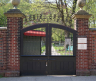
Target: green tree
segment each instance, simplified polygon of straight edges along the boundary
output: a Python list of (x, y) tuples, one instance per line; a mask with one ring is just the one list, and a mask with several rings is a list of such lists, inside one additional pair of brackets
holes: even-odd
[[(33, 12), (31, 13), (35, 13), (33, 15), (35, 15), (40, 14), (38, 15), (43, 17), (41, 19), (40, 16), (38, 20), (36, 16), (29, 15), (29, 19), (31, 17), (33, 17), (34, 22), (36, 22), (41, 23), (39, 22), (43, 23), (47, 23), (45, 22), (49, 23), (52, 22), (50, 23), (54, 23), (63, 24), (64, 26), (71, 27), (72, 29), (73, 25), (73, 22), (71, 17), (73, 14), (74, 13), (75, 13), (76, 6), (77, 0), (70, 0), (72, 1), (68, 0), (55, 0), (55, 2), (53, 3), (49, 1), (45, 0), (40, 0), (42, 1), (38, 0), (36, 0), (31, 4), (32, 6), (33, 11), (32, 9)], [(65, 34), (68, 38), (69, 34), (67, 31), (66, 32), (65, 30)], [(49, 13), (46, 15), (46, 14), (48, 11)], [(54, 15), (55, 14), (57, 15)], [(38, 21), (39, 20), (41, 21)]]
[[(86, 4), (83, 9), (84, 10), (88, 12), (90, 14), (92, 14), (91, 18), (89, 18), (89, 27), (92, 28), (96, 28), (96, 8), (95, 10), (96, 5), (95, 2), (96, 4), (96, 0), (86, 0)], [(81, 9), (77, 6), (76, 8), (76, 12)]]
[(92, 28), (95, 28), (96, 26), (96, 8), (95, 10), (96, 4), (95, 5), (96, 1), (96, 0), (86, 0), (86, 5), (84, 9), (89, 13), (92, 14), (91, 18), (89, 20), (90, 24), (89, 22), (89, 26)]
[(10, 9), (12, 9), (12, 4), (8, 3), (11, 1), (9, 0), (1, 0), (0, 3), (0, 26), (6, 26), (7, 25), (6, 22), (7, 21), (5, 15), (4, 17), (4, 13), (8, 11)]
[(53, 41), (57, 41), (64, 42), (65, 39), (64, 30), (56, 28), (52, 28), (52, 39)]
[(0, 4), (1, 3), (5, 4), (10, 2), (10, 0), (0, 0)]

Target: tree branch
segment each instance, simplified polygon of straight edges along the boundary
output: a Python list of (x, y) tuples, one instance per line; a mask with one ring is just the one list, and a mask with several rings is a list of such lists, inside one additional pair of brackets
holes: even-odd
[(73, 4), (72, 11), (72, 16), (75, 12), (77, 2), (77, 0), (73, 0)]

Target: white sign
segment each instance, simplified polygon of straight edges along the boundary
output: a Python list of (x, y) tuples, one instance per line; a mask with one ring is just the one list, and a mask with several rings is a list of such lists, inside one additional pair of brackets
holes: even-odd
[(78, 43), (87, 43), (87, 38), (78, 38)]
[(87, 50), (87, 44), (78, 44), (78, 50)]

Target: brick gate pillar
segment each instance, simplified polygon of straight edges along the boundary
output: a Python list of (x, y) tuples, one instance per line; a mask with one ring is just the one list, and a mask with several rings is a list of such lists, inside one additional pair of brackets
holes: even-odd
[[(78, 42), (77, 40), (77, 46), (76, 61), (76, 75), (90, 75), (89, 66), (89, 60), (90, 56), (89, 58), (90, 51), (90, 47), (89, 44), (90, 46), (89, 36), (89, 32), (88, 21), (91, 16), (92, 15), (83, 10), (79, 10), (77, 13), (72, 16), (74, 19), (74, 29), (77, 30), (78, 34), (77, 38)], [(87, 40), (87, 42), (83, 43), (86, 38)], [(80, 41), (81, 38), (85, 39), (81, 41), (81, 44)], [(78, 46), (80, 45), (83, 47)], [(84, 47), (85, 46), (87, 47)]]
[(5, 76), (19, 76), (20, 72), (20, 30), (22, 29), (23, 25), (23, 17), (25, 17), (25, 16), (20, 10), (16, 9), (10, 9), (10, 10), (5, 13), (4, 13), (7, 18), (7, 71), (5, 72)]

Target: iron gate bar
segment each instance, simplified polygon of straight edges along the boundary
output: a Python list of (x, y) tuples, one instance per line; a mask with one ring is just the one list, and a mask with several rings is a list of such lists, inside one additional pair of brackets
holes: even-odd
[[(47, 23), (43, 24), (39, 24), (27, 27), (28, 28), (24, 28), (22, 29), (20, 35), (21, 33), (21, 46), (20, 44), (21, 49), (20, 60), (21, 58), (20, 63), (21, 66), (20, 69), (22, 76), (23, 74), (27, 75), (26, 72), (32, 75), (36, 75), (40, 74), (45, 75), (49, 74), (51, 75), (55, 74), (53, 75), (58, 74), (58, 75), (60, 74), (64, 74), (62, 75), (66, 74), (69, 75), (76, 74), (76, 50), (77, 36), (77, 32), (74, 30), (68, 27), (66, 27), (62, 25)], [(32, 30), (38, 28), (42, 28), (45, 27), (46, 29), (46, 55), (23, 55), (23, 33), (29, 30)], [(73, 50), (73, 56), (68, 56), (62, 55), (60, 56), (56, 55), (52, 56), (51, 53), (51, 42), (52, 28), (58, 28), (64, 30), (66, 30), (72, 33), (73, 33), (73, 45), (75, 48)], [(66, 69), (71, 68), (70, 72), (69, 70), (66, 70), (65, 71), (64, 66)], [(42, 72), (40, 68), (42, 67), (45, 69), (42, 69)], [(28, 70), (28, 67), (32, 69)], [(22, 70), (23, 67), (26, 70)], [(61, 69), (59, 68), (62, 67)], [(46, 68), (45, 66), (46, 64)], [(53, 68), (54, 66), (54, 70)]]
[[(22, 29), (20, 33), (21, 35), (21, 47), (20, 45), (21, 49), (20, 48), (21, 52), (21, 53), (20, 52), (21, 56), (26, 56), (21, 54), (24, 54), (23, 53), (23, 47), (22, 49), (23, 45), (23, 42), (22, 44), (23, 38), (23, 33), (29, 30), (32, 30), (33, 29), (46, 27), (46, 54), (47, 56), (49, 53), (48, 59), (50, 55), (51, 57), (51, 47), (50, 49), (51, 45), (50, 42), (51, 44), (51, 40), (48, 40), (51, 39), (52, 26), (53, 28), (57, 28), (69, 31), (69, 32), (73, 33), (73, 45), (75, 48), (73, 50), (73, 56), (76, 56), (76, 50), (77, 36), (77, 31), (76, 31), (73, 29), (69, 27), (66, 27), (62, 25), (49, 23), (45, 23), (43, 24), (38, 24), (27, 27)], [(33, 55), (27, 55), (30, 56), (35, 56)], [(40, 55), (35, 55), (38, 56)], [(48, 30), (49, 30), (49, 31), (48, 32)], [(49, 38), (48, 37), (49, 35)], [(48, 44), (49, 44), (49, 45), (48, 46)], [(42, 54), (42, 56), (43, 56), (43, 55)], [(45, 56), (45, 55), (44, 54), (44, 56)], [(61, 54), (61, 56), (62, 56), (62, 55)], [(63, 54), (63, 56), (64, 56), (64, 55)]]
[(54, 57), (52, 56), (57, 57), (75, 57), (75, 55), (71, 56), (61, 55), (41, 55), (43, 56), (39, 55), (20, 55), (23, 57), (27, 57), (25, 56), (31, 57), (29, 56), (36, 57), (47, 57), (45, 56)]
[(65, 30), (66, 30), (72, 33), (74, 33), (78, 32), (73, 29), (69, 27), (67, 27), (63, 25), (55, 24), (49, 23), (45, 23), (43, 24), (38, 24), (27, 27), (22, 29), (21, 32), (22, 33), (26, 32), (26, 31), (38, 28), (46, 27), (50, 27), (49, 26), (51, 27), (58, 28)]
[(77, 31), (69, 27), (67, 27), (63, 25), (55, 24), (49, 23), (49, 26), (52, 27), (61, 29), (66, 30), (72, 33), (76, 33)]
[(76, 30), (73, 34), (73, 48), (74, 46), (73, 52), (73, 56), (76, 56), (77, 44), (77, 32)]
[[(52, 28), (57, 28), (69, 31), (69, 32), (73, 33), (73, 48), (74, 46), (73, 52), (73, 57), (76, 56), (76, 50), (77, 38), (77, 31), (74, 30), (74, 29), (67, 27), (66, 27), (62, 25), (54, 24), (50, 23), (49, 26), (49, 39), (51, 39), (52, 32)], [(58, 57), (63, 56), (65, 57), (67, 55), (50, 55), (51, 53), (51, 47), (50, 49), (51, 45), (51, 42), (53, 41), (49, 40), (49, 53), (50, 51), (49, 56), (60, 56)], [(68, 56), (69, 58), (70, 56), (71, 55)], [(72, 56), (71, 56), (71, 57), (72, 57)]]
[[(20, 50), (20, 56), (26, 56), (24, 55), (23, 54), (23, 47), (22, 49), (23, 45), (23, 41), (22, 43), (23, 39), (23, 33), (29, 30), (32, 30), (37, 28), (41, 28), (45, 27), (46, 29), (46, 48), (47, 46), (46, 51), (46, 55), (48, 55), (47, 51), (48, 53), (48, 42), (47, 44), (48, 40), (48, 23), (45, 24), (39, 24), (30, 26), (22, 29), (20, 32), (21, 39), (20, 40), (20, 48), (21, 52)], [(27, 55), (29, 56), (33, 56), (35, 55)], [(35, 56), (40, 56), (41, 55), (37, 55)], [(41, 56), (46, 56), (44, 55), (43, 55)]]
[(49, 43), (49, 57), (51, 54), (51, 38), (52, 30), (51, 30), (52, 28), (49, 23), (49, 41), (48, 39)]
[(27, 57), (26, 56), (30, 57), (30, 56), (34, 57), (38, 57), (36, 56), (41, 57), (45, 57), (49, 55), (20, 55), (23, 57)]
[(48, 57), (48, 51), (49, 53), (48, 48), (48, 33), (49, 35), (48, 28), (48, 24), (46, 24), (46, 54)]
[(43, 59), (37, 58), (32, 60), (47, 60), (45, 61), (52, 60), (57, 60), (55, 59)]
[(26, 31), (38, 28), (41, 28), (46, 27), (47, 28), (48, 27), (48, 23), (44, 23), (46, 24), (38, 24), (30, 26), (27, 27), (22, 29), (21, 32), (22, 33), (26, 32)]

